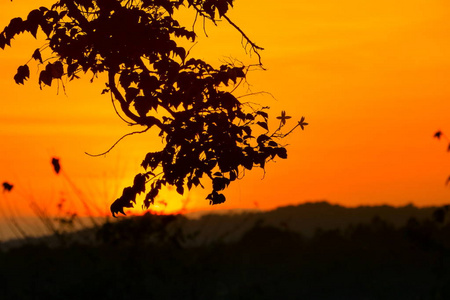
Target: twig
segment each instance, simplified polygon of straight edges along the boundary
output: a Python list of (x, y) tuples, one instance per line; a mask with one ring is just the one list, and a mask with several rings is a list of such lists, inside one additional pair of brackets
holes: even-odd
[[(188, 50), (186, 53), (185, 60), (187, 59), (190, 54), (190, 53), (194, 46), (195, 46), (199, 43), (197, 42), (195, 42)], [(183, 64), (184, 66), (184, 61)]]
[(203, 16), (203, 30), (206, 37), (208, 37), (208, 35), (206, 31), (206, 26), (205, 22), (206, 18), (207, 17)]
[(269, 92), (263, 91), (259, 91), (261, 92), (255, 92), (247, 94), (246, 94), (239, 96), (235, 97), (238, 99), (245, 97), (257, 95), (262, 94), (267, 94), (273, 98), (273, 99), (277, 101), (277, 100), (274, 95)]
[(112, 104), (116, 114), (117, 114), (120, 119), (129, 125), (136, 125), (138, 124), (134, 123), (128, 121), (122, 117), (118, 111), (114, 102), (114, 98), (112, 92), (110, 92)]
[(141, 131), (137, 131), (129, 133), (124, 135), (120, 138), (106, 151), (102, 153), (98, 154), (91, 154), (87, 152), (84, 153), (92, 157), (96, 157), (104, 155), (108, 153), (123, 139), (128, 136), (130, 136), (136, 134), (144, 133), (150, 129), (149, 125), (147, 128)]
[(296, 129), (300, 124), (301, 123), (297, 123), (297, 125), (293, 127), (290, 131), (285, 134), (282, 135), (282, 138), (286, 137), (288, 135)]
[(195, 31), (195, 24), (196, 24), (199, 13), (197, 10), (196, 13), (192, 26), (192, 31)]
[(259, 50), (263, 50), (265, 49), (255, 44), (234, 22), (225, 15), (221, 16), (231, 25), (237, 30), (238, 30), (245, 40), (251, 45), (251, 49), (258, 57), (259, 65), (262, 66), (261, 56), (258, 51)]

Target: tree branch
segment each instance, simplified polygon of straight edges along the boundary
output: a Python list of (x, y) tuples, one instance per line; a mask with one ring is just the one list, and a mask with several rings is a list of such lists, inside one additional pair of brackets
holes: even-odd
[(115, 72), (111, 70), (108, 71), (109, 86), (114, 96), (119, 102), (122, 110), (126, 116), (135, 122), (141, 125), (148, 126), (150, 129), (153, 125), (159, 127), (161, 130), (166, 131), (166, 127), (160, 120), (155, 117), (151, 116), (140, 117), (131, 112), (129, 108), (129, 103), (125, 99), (117, 88), (115, 82)]
[(120, 115), (114, 102), (114, 98), (112, 92), (110, 93), (111, 97), (112, 105), (116, 114), (120, 119), (126, 123), (131, 126), (132, 125), (137, 125), (137, 123), (134, 123), (130, 122)]
[(251, 47), (251, 49), (258, 57), (258, 59), (259, 63), (262, 67), (261, 56), (258, 51), (259, 50), (263, 50), (265, 49), (255, 44), (239, 27), (233, 22), (231, 20), (228, 16), (224, 14), (222, 17), (231, 25), (238, 31)]
[(96, 157), (104, 155), (108, 153), (123, 139), (128, 136), (132, 136), (131, 135), (143, 133), (149, 130), (150, 128), (151, 127), (147, 127), (147, 128), (141, 131), (137, 131), (126, 134), (120, 138), (106, 151), (102, 153), (98, 154), (91, 154), (87, 152), (84, 153), (92, 157)]
[[(246, 35), (242, 29), (238, 26), (225, 14), (220, 17), (222, 17), (239, 32), (246, 41), (251, 47), (251, 49), (258, 57), (258, 61), (260, 66), (262, 66), (261, 56), (259, 52), (259, 50), (263, 50), (265, 49), (257, 45)], [(195, 5), (193, 5), (194, 8), (197, 12), (194, 22), (193, 27), (194, 28), (198, 15), (202, 16), (203, 18), (203, 29), (206, 36), (207, 38), (208, 36), (205, 27), (205, 19), (210, 19), (213, 23), (213, 24), (217, 26), (217, 21), (212, 18), (204, 13), (201, 8), (200, 8)]]

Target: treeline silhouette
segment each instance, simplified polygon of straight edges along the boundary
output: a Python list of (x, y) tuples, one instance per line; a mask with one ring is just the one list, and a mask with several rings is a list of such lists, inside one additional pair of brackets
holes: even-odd
[[(424, 217), (417, 215), (418, 209), (411, 206), (405, 209), (416, 210), (416, 216), (408, 219), (401, 226), (385, 219), (383, 215), (358, 223), (350, 223), (334, 228), (318, 228), (309, 236), (284, 224), (275, 224), (269, 217), (284, 208), (265, 213), (245, 213), (238, 216), (205, 216), (195, 221), (180, 215), (157, 216), (149, 214), (104, 225), (97, 230), (88, 230), (67, 236), (67, 244), (52, 244), (50, 238), (38, 240), (0, 253), (0, 281), (3, 287), (0, 291), (0, 299), (79, 299), (87, 295), (94, 299), (302, 299), (450, 299), (450, 223), (435, 221), (431, 215)], [(221, 225), (229, 224), (230, 218), (239, 218), (252, 225), (238, 237), (229, 240), (223, 233), (207, 240), (201, 239), (192, 244), (202, 233), (197, 230), (186, 230), (186, 224), (192, 221), (207, 231), (209, 226), (219, 228), (214, 222), (224, 221)], [(290, 207), (290, 211), (305, 209), (346, 209), (321, 203)], [(238, 222), (227, 228), (231, 231), (238, 226)]]

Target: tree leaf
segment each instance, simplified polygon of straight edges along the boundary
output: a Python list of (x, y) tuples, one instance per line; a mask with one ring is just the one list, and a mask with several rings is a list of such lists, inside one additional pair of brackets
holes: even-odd
[(0, 48), (3, 49), (5, 48), (6, 44), (6, 39), (3, 33), (0, 33)]
[(266, 112), (262, 111), (257, 111), (256, 114), (261, 115), (264, 119), (268, 119), (268, 114)]
[(279, 148), (275, 151), (277, 151), (277, 156), (278, 156), (283, 159), (286, 159), (287, 157), (287, 150), (284, 148)]
[(133, 188), (129, 187), (127, 187), (123, 189), (123, 191), (122, 196), (115, 200), (112, 204), (110, 208), (113, 217), (116, 217), (116, 214), (120, 213), (124, 215), (126, 215), (124, 211), (124, 208), (131, 208), (136, 201), (136, 193)]
[(183, 61), (185, 60), (186, 56), (186, 50), (182, 47), (177, 47), (174, 49), (174, 53), (179, 56), (182, 60)]
[(142, 165), (143, 168), (146, 169), (149, 167), (153, 170), (162, 162), (163, 158), (163, 153), (161, 152), (148, 152), (146, 156), (141, 165)]
[(79, 66), (79, 64), (77, 63), (72, 63), (68, 65), (67, 70), (67, 75), (68, 77), (72, 77), (77, 70)]
[(43, 22), (43, 12), (40, 10), (39, 9), (35, 9), (30, 12), (27, 17), (26, 24), (28, 31), (32, 34), (35, 39), (36, 37), (38, 28), (40, 23)]
[(230, 181), (229, 179), (222, 177), (216, 177), (212, 179), (213, 186), (213, 190), (216, 191), (220, 191), (224, 189), (229, 185)]
[(302, 116), (301, 120), (298, 122), (298, 125), (302, 128), (300, 129), (304, 130), (304, 126), (310, 125), (307, 123), (303, 121), (305, 121), (305, 117)]
[(267, 135), (263, 134), (261, 135), (257, 138), (257, 143), (260, 145), (264, 144), (264, 142), (269, 141), (267, 140), (271, 140), (270, 139)]
[(53, 77), (52, 78), (51, 72), (47, 71), (48, 70), (44, 70), (40, 72), (39, 81), (40, 88), (42, 89), (42, 85), (40, 84), (44, 83), (46, 85), (51, 86)]
[(212, 192), (212, 193), (208, 195), (206, 199), (209, 200), (211, 205), (215, 205), (223, 203), (226, 201), (225, 196), (222, 194), (220, 194), (215, 191)]
[(19, 67), (15, 76), (14, 77), (15, 82), (18, 84), (24, 84), (24, 81), (28, 79), (30, 74), (29, 67), (26, 65), (24, 65)]
[(183, 185), (177, 185), (176, 188), (177, 193), (181, 195), (185, 194), (184, 193), (184, 189)]
[(40, 24), (39, 24), (42, 30), (46, 35), (49, 38), (53, 29), (53, 27), (51, 23), (45, 20), (42, 20)]
[(158, 100), (152, 97), (138, 96), (134, 99), (134, 106), (139, 115), (142, 117), (146, 116), (149, 111), (153, 108), (158, 105)]
[(4, 31), (3, 31), (7, 40), (11, 40), (16, 35), (21, 33), (26, 29), (25, 24), (25, 22), (21, 19), (23, 18), (17, 17), (19, 18), (14, 18), (10, 21), (9, 25), (5, 27)]
[(268, 131), (268, 126), (267, 122), (263, 122), (260, 121), (256, 123), (263, 128)]
[(127, 102), (129, 103), (135, 99), (139, 93), (139, 89), (131, 87), (130, 87), (126, 89), (126, 92), (125, 97)]
[(35, 50), (32, 56), (33, 59), (37, 60), (42, 64), (43, 62), (40, 50), (39, 49), (39, 48)]
[(140, 173), (135, 176), (133, 186), (134, 191), (138, 194), (145, 192), (146, 187), (145, 189), (146, 180), (147, 178), (145, 174)]
[(63, 65), (61, 61), (57, 61), (52, 64), (46, 65), (51, 67), (50, 68), (51, 75), (53, 78), (60, 79), (64, 74), (64, 69)]
[(245, 119), (248, 120), (254, 120), (255, 118), (252, 114), (248, 113), (247, 115), (246, 113)]
[(253, 159), (250, 157), (245, 157), (242, 162), (242, 164), (246, 169), (251, 170), (253, 167)]
[(226, 14), (226, 13), (228, 10), (228, 2), (225, 0), (218, 0), (215, 5), (219, 13), (220, 18), (221, 17)]
[(202, 7), (205, 13), (210, 16), (214, 21), (215, 17), (214, 1), (212, 0), (207, 0), (203, 2), (203, 6)]

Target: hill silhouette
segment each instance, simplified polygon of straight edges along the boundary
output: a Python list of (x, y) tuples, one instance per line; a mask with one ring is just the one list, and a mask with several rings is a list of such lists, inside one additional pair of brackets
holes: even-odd
[(206, 215), (193, 219), (180, 215), (146, 215), (108, 223), (96, 229), (88, 229), (68, 234), (64, 238), (44, 237), (0, 252), (0, 265), (1, 299), (79, 299), (87, 295), (91, 298), (116, 299), (341, 299), (450, 299), (450, 224), (432, 221), (432, 208), (421, 209), (409, 206), (399, 208), (379, 207), (346, 208), (325, 203), (308, 204), (281, 208), (267, 212), (248, 212), (224, 215)]
[[(256, 226), (269, 226), (298, 233), (305, 237), (312, 237), (319, 230), (342, 230), (351, 225), (370, 222), (375, 218), (380, 218), (398, 228), (406, 224), (409, 219), (424, 220), (431, 217), (437, 207), (430, 207), (418, 208), (411, 204), (400, 207), (395, 207), (387, 205), (377, 206), (362, 206), (350, 208), (323, 202), (308, 202), (303, 204), (286, 206), (267, 211), (253, 210), (239, 210), (195, 212), (184, 215), (178, 215), (169, 217), (174, 221), (165, 229), (166, 235), (181, 234), (186, 237), (184, 246), (189, 247), (205, 245), (218, 242), (236, 242), (247, 232)], [(152, 234), (152, 226), (147, 227), (147, 217), (128, 217), (112, 223), (105, 224), (102, 229), (112, 226), (119, 228), (130, 226), (139, 226), (140, 235)], [(54, 235), (33, 238), (26, 241), (22, 239), (14, 239), (0, 243), (0, 248), (6, 249), (27, 243), (36, 243), (45, 242), (51, 245), (59, 245), (59, 241)], [(73, 240), (79, 243), (94, 243), (98, 234), (96, 229), (86, 228), (66, 235), (67, 241)]]
[(401, 207), (394, 207), (386, 205), (380, 206), (364, 206), (349, 208), (338, 205), (333, 205), (324, 201), (281, 207), (268, 211), (239, 211), (235, 213), (207, 214), (194, 219), (189, 218), (182, 220), (180, 226), (186, 235), (196, 235), (198, 244), (209, 243), (221, 239), (225, 242), (237, 241), (249, 230), (256, 225), (274, 227), (280, 229), (293, 231), (307, 237), (312, 237), (317, 230), (328, 230), (337, 229), (342, 230), (350, 225), (369, 222), (376, 218), (382, 218), (397, 228), (406, 224), (411, 217), (420, 220), (428, 219), (436, 209), (436, 207), (417, 208), (411, 204)]

